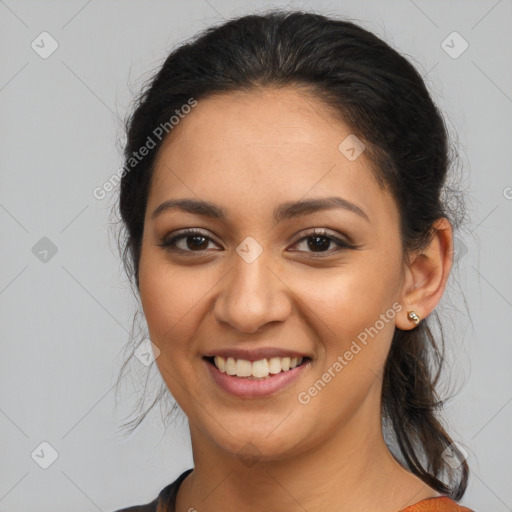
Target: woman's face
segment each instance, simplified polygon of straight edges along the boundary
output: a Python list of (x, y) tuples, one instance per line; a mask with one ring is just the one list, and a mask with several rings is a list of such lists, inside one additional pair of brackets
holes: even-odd
[[(139, 272), (140, 295), (151, 339), (161, 352), (156, 361), (168, 388), (188, 417), (193, 438), (233, 453), (249, 451), (269, 460), (292, 455), (352, 431), (364, 435), (380, 427), (380, 402), (383, 368), (401, 306), (404, 271), (398, 212), (393, 197), (376, 182), (363, 149), (350, 133), (317, 99), (293, 88), (269, 89), (218, 95), (200, 101), (179, 123), (161, 146), (148, 199)], [(178, 206), (157, 209), (166, 201), (188, 200), (182, 209)], [(184, 236), (186, 228), (200, 233)], [(160, 245), (175, 238), (168, 247)]]

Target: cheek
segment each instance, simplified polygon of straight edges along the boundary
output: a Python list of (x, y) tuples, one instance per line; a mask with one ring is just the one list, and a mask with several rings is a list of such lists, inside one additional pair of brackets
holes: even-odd
[(313, 329), (321, 336), (321, 345), (327, 354), (327, 362), (348, 350), (354, 340), (362, 347), (357, 357), (360, 363), (369, 364), (373, 368), (378, 367), (386, 356), (394, 330), (394, 320), (396, 315), (398, 292), (399, 270), (398, 265), (390, 262), (386, 265), (372, 263), (361, 258), (360, 264), (337, 269), (331, 269), (323, 275), (314, 272), (309, 279), (296, 275), (291, 286), (300, 298), (300, 302), (306, 306), (303, 314), (309, 316), (315, 325)]
[[(157, 255), (142, 256), (139, 269), (140, 296), (143, 309), (152, 341), (162, 349), (172, 348), (171, 344), (175, 347), (183, 338), (183, 330), (200, 307), (201, 299), (209, 288), (209, 283), (199, 279), (190, 279), (189, 274), (186, 270), (173, 268), (165, 259)], [(176, 339), (176, 344), (170, 342)]]
[[(401, 307), (396, 301), (396, 282), (389, 265), (386, 276), (379, 276), (379, 272), (371, 270), (370, 264), (327, 272), (324, 277), (307, 280), (296, 277), (295, 284), (300, 303), (306, 306), (298, 314), (303, 318), (307, 318), (311, 333), (316, 337), (317, 355), (317, 366), (300, 391), (299, 403), (308, 405), (302, 411), (312, 418), (323, 417), (325, 425), (337, 423), (342, 418), (351, 418), (381, 378), (395, 328), (395, 316)], [(379, 393), (372, 395), (372, 400), (378, 400)]]
[(209, 283), (198, 279), (190, 280), (185, 269), (173, 270), (168, 263), (159, 263), (157, 258), (141, 260), (140, 271), (140, 297), (151, 341), (161, 350), (155, 362), (171, 394), (184, 410), (188, 412), (187, 393), (184, 389), (189, 389), (189, 384), (194, 381), (195, 370), (193, 364), (195, 360), (194, 347), (194, 330), (204, 305), (202, 299), (211, 287)]

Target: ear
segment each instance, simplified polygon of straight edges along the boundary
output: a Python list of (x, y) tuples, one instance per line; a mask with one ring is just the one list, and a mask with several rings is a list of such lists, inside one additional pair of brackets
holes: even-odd
[(451, 223), (445, 218), (439, 218), (432, 227), (433, 235), (427, 248), (409, 254), (409, 260), (406, 264), (404, 284), (403, 283), (401, 303), (404, 307), (396, 318), (395, 326), (402, 330), (408, 330), (413, 328), (417, 325), (408, 318), (408, 312), (413, 311), (422, 319), (428, 316), (434, 309), (440, 300), (444, 292), (453, 261), (453, 233)]

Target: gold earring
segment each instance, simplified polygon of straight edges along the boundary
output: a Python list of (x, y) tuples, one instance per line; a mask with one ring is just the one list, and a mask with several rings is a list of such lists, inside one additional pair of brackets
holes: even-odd
[(408, 319), (416, 325), (417, 325), (420, 323), (421, 319), (418, 314), (414, 311), (409, 311), (407, 315)]

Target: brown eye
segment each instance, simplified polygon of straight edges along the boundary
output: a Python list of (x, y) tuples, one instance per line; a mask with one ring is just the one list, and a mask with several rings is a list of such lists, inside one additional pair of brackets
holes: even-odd
[(210, 242), (213, 243), (213, 239), (200, 231), (194, 230), (187, 230), (170, 238), (165, 239), (160, 243), (158, 245), (171, 251), (192, 252), (199, 252), (207, 250)]
[(328, 249), (331, 244), (333, 240), (331, 238), (324, 236), (315, 235), (307, 237), (308, 243), (308, 248), (314, 252), (318, 251), (322, 252)]
[(180, 238), (183, 240), (185, 240), (187, 249), (193, 250), (197, 249), (200, 250), (204, 250), (207, 248), (208, 244), (207, 238), (201, 235), (187, 235)]
[[(321, 255), (328, 255), (339, 252), (344, 249), (355, 249), (354, 245), (332, 234), (331, 234), (324, 229), (322, 230), (317, 230), (300, 239), (295, 245), (306, 244), (307, 250), (300, 250), (297, 252), (309, 252)], [(329, 251), (333, 244), (338, 247), (337, 249)]]

